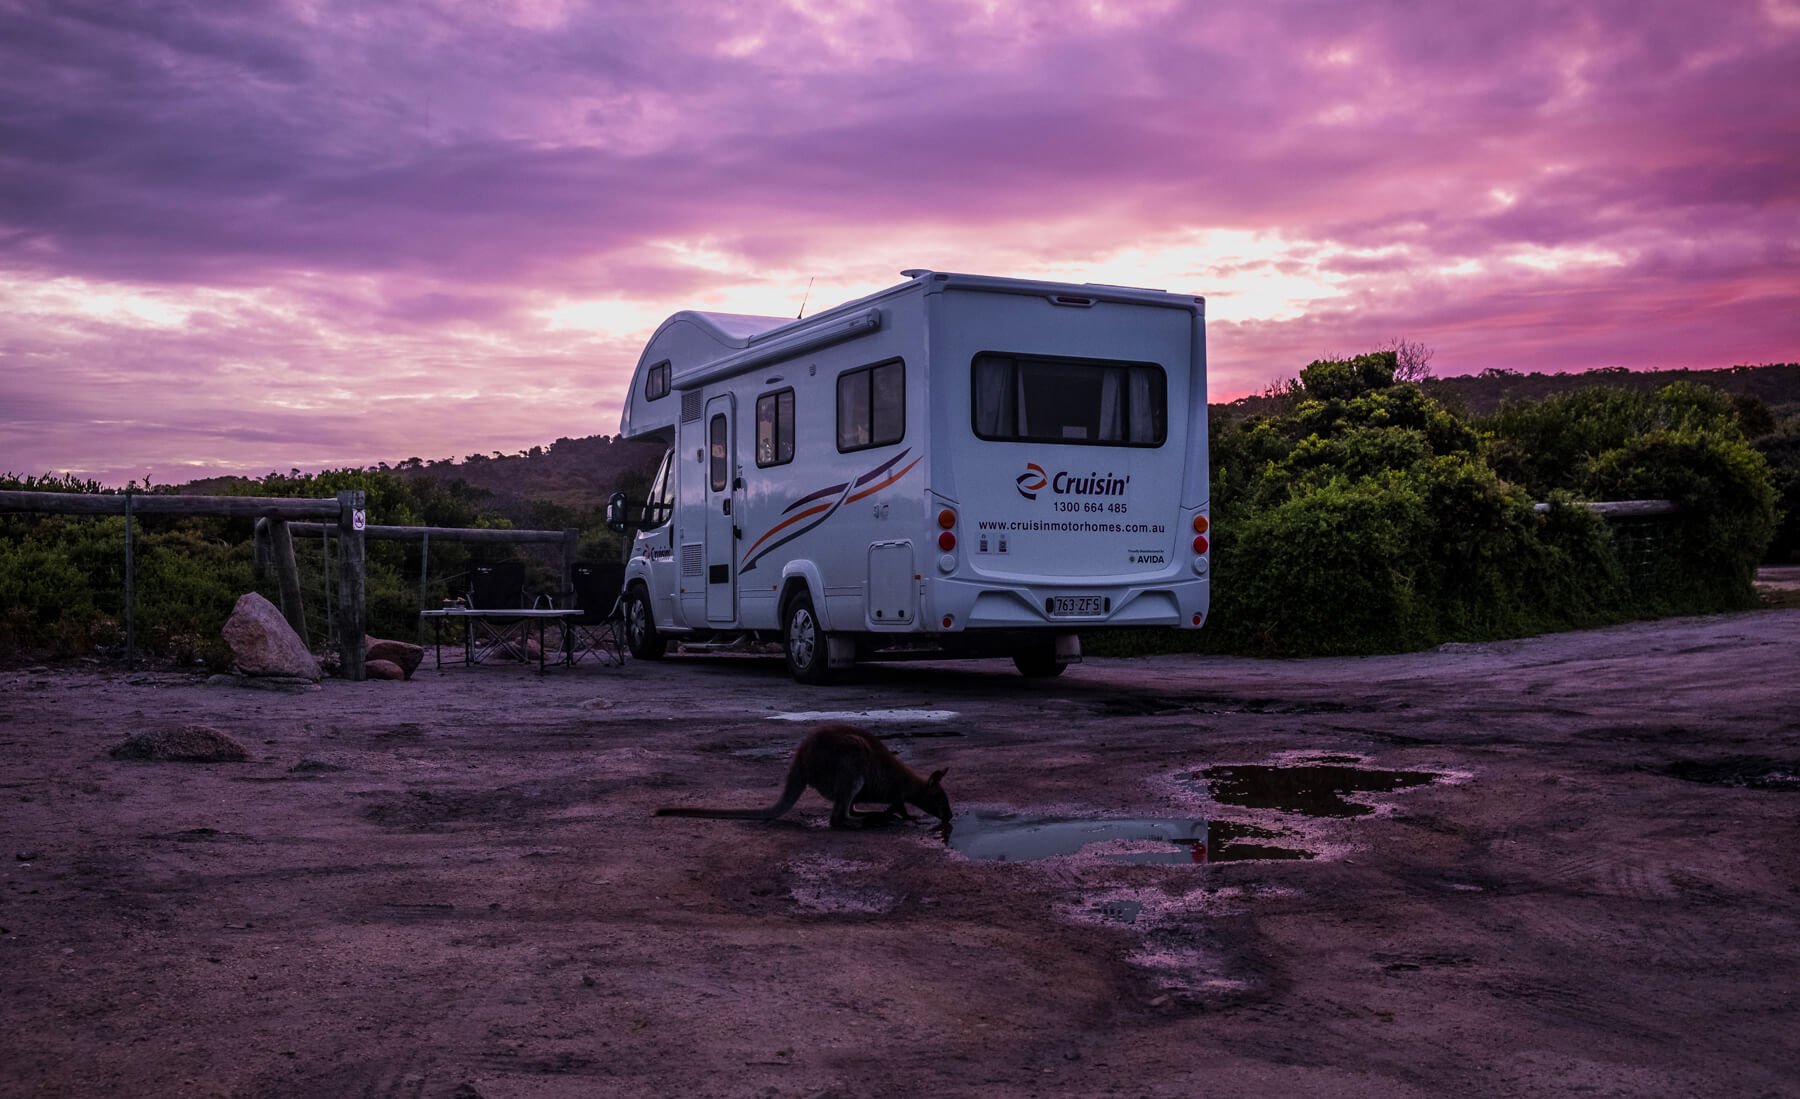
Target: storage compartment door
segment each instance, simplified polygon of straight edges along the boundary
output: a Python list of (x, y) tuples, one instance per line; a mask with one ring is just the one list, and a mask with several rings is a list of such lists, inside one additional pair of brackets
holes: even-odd
[(874, 543), (870, 546), (868, 563), (869, 577), (866, 616), (869, 627), (877, 629), (911, 629), (916, 622), (918, 609), (918, 584), (914, 575), (912, 542), (908, 541)]

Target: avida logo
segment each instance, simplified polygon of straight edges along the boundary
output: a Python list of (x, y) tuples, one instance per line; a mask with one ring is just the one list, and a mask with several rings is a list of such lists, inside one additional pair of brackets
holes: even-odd
[(1038, 491), (1043, 489), (1048, 483), (1048, 478), (1043, 468), (1037, 464), (1028, 462), (1026, 466), (1026, 472), (1019, 475), (1016, 479), (1016, 485), (1021, 495), (1028, 500), (1035, 500)]

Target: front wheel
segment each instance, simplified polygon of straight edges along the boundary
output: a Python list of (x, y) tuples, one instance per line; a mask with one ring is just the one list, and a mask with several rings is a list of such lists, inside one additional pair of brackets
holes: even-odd
[(823, 684), (831, 678), (825, 634), (821, 628), (809, 595), (801, 591), (789, 602), (784, 619), (783, 639), (787, 667), (794, 679), (804, 684)]
[(667, 641), (656, 629), (648, 598), (641, 587), (634, 587), (626, 594), (624, 611), (626, 644), (633, 657), (642, 660), (656, 660), (663, 657), (667, 648)]

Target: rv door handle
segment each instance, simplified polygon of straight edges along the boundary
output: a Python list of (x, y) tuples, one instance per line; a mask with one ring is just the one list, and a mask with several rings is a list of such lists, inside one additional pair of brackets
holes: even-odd
[(743, 536), (741, 528), (734, 525), (732, 529), (734, 539), (741, 540)]
[(722, 513), (729, 516), (732, 512), (732, 500), (728, 497), (722, 501)]

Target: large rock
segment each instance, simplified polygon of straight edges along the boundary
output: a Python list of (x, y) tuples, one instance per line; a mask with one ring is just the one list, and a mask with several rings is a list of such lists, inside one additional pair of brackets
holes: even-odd
[(252, 592), (240, 597), (222, 631), (223, 637), (233, 654), (235, 664), (242, 673), (254, 676), (269, 675), (301, 678), (317, 682), (323, 674), (318, 661), (290, 626), (277, 608), (260, 594)]
[(365, 661), (386, 661), (398, 666), (404, 674), (404, 678), (410, 679), (422, 662), (423, 650), (421, 646), (400, 641), (365, 637)]

